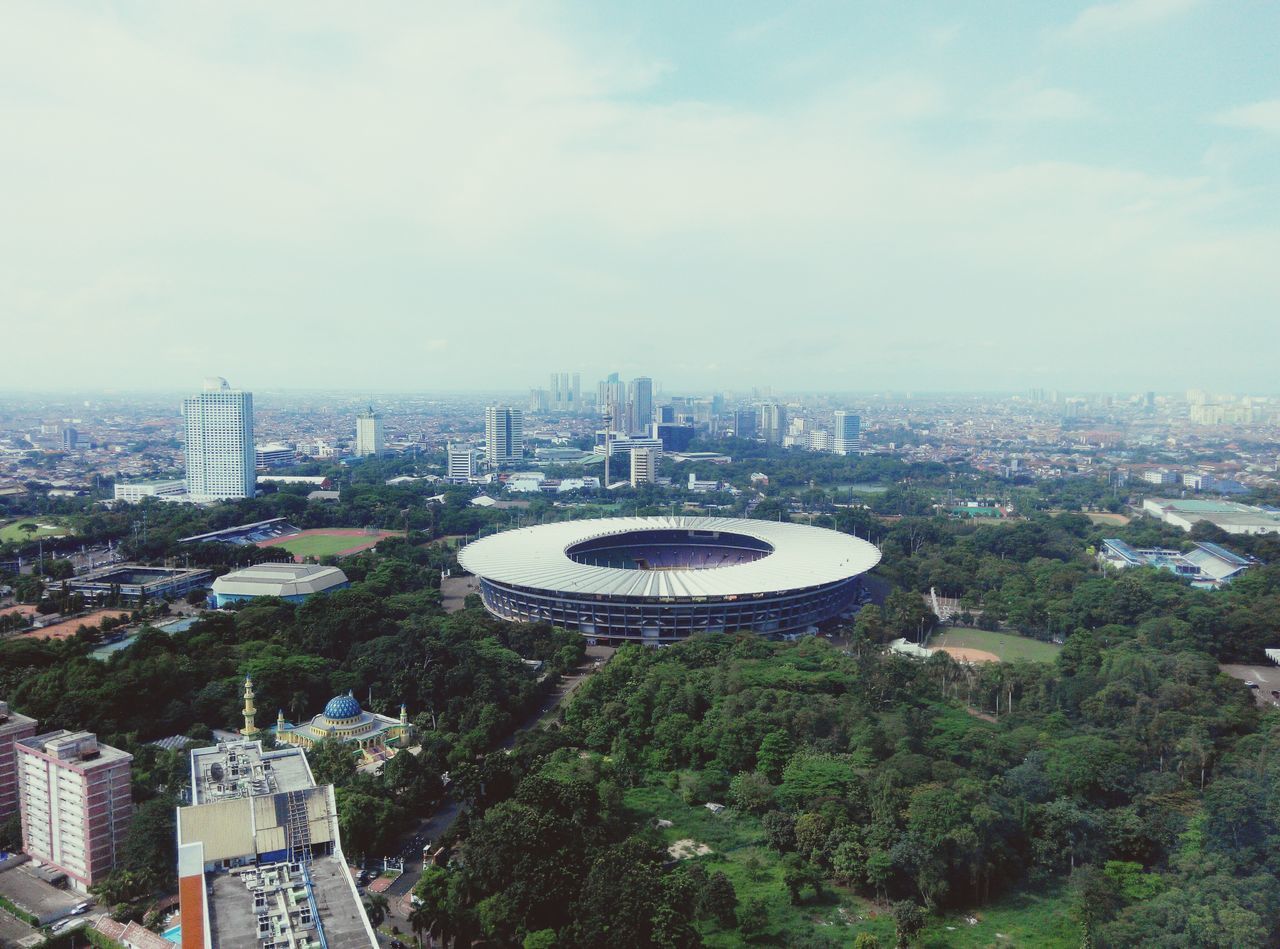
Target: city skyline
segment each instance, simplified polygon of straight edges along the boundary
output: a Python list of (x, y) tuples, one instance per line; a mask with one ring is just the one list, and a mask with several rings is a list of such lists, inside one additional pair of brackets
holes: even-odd
[[(228, 373), (253, 390), (339, 385), (367, 391), (492, 389), (545, 377), (544, 368), (605, 363), (603, 335), (634, 329), (614, 366), (624, 380), (657, 368), (667, 389), (727, 389), (765, 378), (778, 390), (1016, 391), (1033, 386), (1082, 389), (1274, 388), (1269, 323), (1280, 302), (1276, 145), (1280, 100), (1267, 65), (1280, 8), (1174, 0), (1123, 0), (1049, 8), (1005, 7), (997, 19), (935, 3), (883, 15), (871, 7), (821, 4), (799, 12), (747, 4), (722, 9), (434, 6), (363, 19), (338, 6), (132, 10), (19, 3), (1, 42), (13, 81), (2, 92), (13, 144), (0, 158), (13, 225), (0, 290), (9, 347), (36, 352), (52, 327), (73, 344), (58, 354), (58, 385), (119, 386), (133, 360), (146, 362), (146, 385), (179, 389), (191, 378)], [(48, 365), (28, 359), (8, 367), (6, 387), (48, 388)], [(234, 366), (209, 357), (211, 336), (242, 341)]]

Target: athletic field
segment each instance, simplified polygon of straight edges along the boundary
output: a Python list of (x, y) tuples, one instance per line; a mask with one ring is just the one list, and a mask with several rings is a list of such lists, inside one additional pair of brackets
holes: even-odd
[(277, 546), (286, 548), (298, 563), (309, 557), (318, 559), (327, 556), (341, 556), (356, 553), (374, 547), (382, 539), (389, 536), (400, 536), (402, 532), (353, 528), (325, 528), (303, 531), (297, 534), (260, 542), (259, 547)]
[[(1050, 662), (1055, 659), (1061, 647), (1051, 643), (1043, 642), (1009, 632), (996, 632), (965, 628), (943, 627), (930, 638), (929, 648), (963, 649), (986, 653), (1001, 661), (1024, 660), (1039, 662)], [(962, 652), (956, 658), (988, 659), (984, 656), (967, 656)]]

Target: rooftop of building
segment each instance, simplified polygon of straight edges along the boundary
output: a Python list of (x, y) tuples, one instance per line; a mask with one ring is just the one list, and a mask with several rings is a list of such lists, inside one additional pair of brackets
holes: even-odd
[[(333, 949), (373, 946), (373, 939), (344, 861), (337, 855), (316, 858), (305, 864), (280, 863), (247, 867), (211, 877), (209, 907), (211, 931), (216, 932), (219, 949), (261, 949), (262, 945), (326, 947)], [(316, 924), (317, 910), (323, 930), (323, 941)]]
[(143, 585), (157, 582), (194, 577), (209, 574), (208, 570), (196, 568), (179, 568), (159, 567), (134, 564), (115, 564), (92, 571), (69, 581), (73, 584), (88, 583), (100, 584), (105, 583)]
[(203, 804), (228, 799), (308, 789), (315, 784), (303, 750), (294, 746), (265, 752), (260, 741), (244, 739), (236, 742), (224, 742), (214, 746), (193, 750), (191, 756), (193, 804)]
[(122, 750), (100, 743), (95, 734), (87, 731), (72, 731), (61, 729), (17, 740), (17, 745), (35, 751), (53, 759), (87, 769), (93, 769), (130, 761), (132, 756)]
[(0, 701), (0, 736), (14, 731), (36, 726), (37, 720), (14, 711), (6, 701)]
[(307, 595), (323, 591), (348, 582), (346, 575), (340, 568), (313, 564), (279, 563), (264, 563), (231, 572), (215, 580), (212, 587), (214, 593), (222, 595), (263, 595), (286, 596)]

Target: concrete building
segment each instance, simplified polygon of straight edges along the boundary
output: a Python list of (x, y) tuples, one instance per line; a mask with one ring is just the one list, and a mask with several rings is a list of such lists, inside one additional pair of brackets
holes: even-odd
[(1142, 472), (1142, 476), (1143, 480), (1149, 483), (1157, 485), (1165, 485), (1178, 484), (1180, 480), (1180, 475), (1176, 472), (1165, 469), (1153, 469)]
[(321, 947), (347, 949), (377, 945), (341, 848), (333, 786), (317, 786), (301, 747), (264, 751), (260, 741), (241, 740), (191, 752), (191, 805), (177, 809), (178, 876), (183, 949), (263, 949), (267, 947)]
[(1280, 510), (1253, 506), (1231, 501), (1148, 498), (1143, 501), (1144, 512), (1189, 532), (1195, 524), (1203, 521), (1213, 524), (1229, 534), (1259, 534), (1280, 533)]
[(551, 385), (548, 391), (548, 403), (547, 408), (551, 411), (563, 413), (575, 413), (581, 410), (581, 374), (577, 372), (560, 372), (551, 374)]
[(72, 886), (84, 892), (114, 867), (132, 816), (130, 754), (99, 743), (94, 733), (60, 730), (21, 739), (15, 743), (24, 853), (65, 873)]
[(457, 445), (449, 444), (447, 450), (448, 455), (447, 472), (447, 477), (450, 481), (462, 483), (468, 482), (477, 475), (477, 458), (475, 450), (470, 445)]
[(757, 431), (758, 413), (755, 408), (742, 408), (735, 411), (733, 418), (734, 435), (739, 438), (753, 438)]
[(297, 450), (292, 446), (280, 442), (254, 446), (255, 467), (258, 471), (291, 466), (297, 462)]
[(834, 414), (833, 451), (840, 454), (848, 454), (857, 451), (861, 446), (860, 416), (844, 410), (837, 410)]
[(760, 405), (758, 412), (758, 428), (759, 432), (767, 442), (774, 444), (782, 444), (783, 438), (787, 430), (787, 412), (784, 406), (775, 402), (768, 402)]
[(12, 710), (7, 702), (0, 701), (0, 823), (18, 811), (18, 782), (15, 743), (20, 740), (34, 736), (37, 728), (37, 721)]
[(628, 405), (628, 434), (634, 435), (648, 433), (653, 420), (653, 383), (650, 377), (637, 377), (630, 382)]
[(808, 446), (810, 450), (819, 451), (834, 451), (835, 440), (831, 433), (825, 430), (813, 430), (808, 433)]
[(485, 411), (486, 457), (490, 466), (497, 468), (517, 463), (523, 458), (523, 411), (507, 406), (488, 406)]
[(211, 590), (215, 608), (221, 608), (232, 603), (263, 597), (274, 597), (300, 604), (316, 594), (332, 592), (349, 586), (348, 579), (340, 568), (313, 564), (281, 563), (263, 563), (228, 573), (214, 580)]
[(187, 492), (185, 480), (171, 479), (146, 482), (118, 483), (114, 485), (114, 499), (126, 503), (139, 503), (148, 497), (171, 498), (184, 497)]
[(385, 442), (382, 415), (369, 406), (366, 410), (358, 415), (356, 421), (356, 436), (354, 450), (355, 457), (379, 456), (385, 451)]
[(1097, 556), (1099, 563), (1114, 570), (1148, 566), (1172, 572), (1186, 579), (1199, 588), (1214, 589), (1231, 582), (1258, 562), (1253, 558), (1241, 556), (1219, 545), (1205, 542), (1196, 544), (1194, 549), (1185, 553), (1172, 549), (1134, 548), (1120, 539), (1104, 539)]
[(224, 378), (205, 379), (204, 392), (184, 399), (186, 480), (187, 492), (195, 501), (247, 498), (255, 495), (255, 460), (252, 393), (231, 389)]
[(661, 455), (661, 448), (650, 446), (646, 447), (633, 447), (630, 452), (631, 466), (631, 482), (633, 487), (656, 482), (658, 465)]
[(212, 578), (212, 571), (198, 568), (189, 569), (145, 566), (134, 564), (114, 564), (65, 581), (68, 591), (81, 594), (91, 602), (117, 596), (123, 601), (133, 603), (169, 597), (180, 597), (194, 589), (207, 585)]
[(680, 451), (686, 451), (696, 435), (695, 425), (670, 422), (655, 421), (652, 426), (651, 435), (661, 441), (663, 452)]

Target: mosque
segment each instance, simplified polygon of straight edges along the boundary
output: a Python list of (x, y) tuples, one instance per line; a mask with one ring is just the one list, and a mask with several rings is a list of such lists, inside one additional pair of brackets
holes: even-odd
[[(274, 726), (266, 730), (274, 735), (277, 743), (295, 745), (310, 750), (316, 742), (329, 738), (356, 745), (366, 758), (388, 758), (406, 744), (410, 730), (406, 706), (401, 705), (398, 719), (362, 709), (357, 699), (350, 693), (331, 698), (323, 710), (308, 721), (295, 724), (287, 723), (281, 709)], [(246, 677), (243, 736), (253, 737), (261, 731), (253, 724), (256, 712), (251, 678)]]

